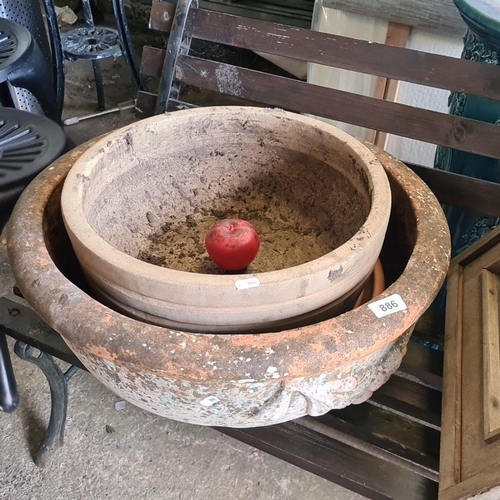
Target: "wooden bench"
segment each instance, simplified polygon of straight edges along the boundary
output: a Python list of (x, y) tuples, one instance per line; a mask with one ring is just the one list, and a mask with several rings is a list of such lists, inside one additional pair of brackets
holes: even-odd
[[(144, 46), (141, 69), (144, 78), (159, 82), (156, 92), (139, 92), (136, 108), (140, 117), (192, 107), (193, 103), (182, 98), (182, 86), (192, 86), (231, 97), (232, 101), (283, 108), (294, 112), (310, 114), (455, 149), (500, 159), (499, 128), (495, 125), (311, 84), (289, 77), (278, 76), (190, 55), (190, 43), (193, 38), (306, 62), (314, 63), (400, 81), (500, 100), (500, 67), (312, 31), (198, 8), (195, 0), (180, 0), (176, 3), (154, 1), (152, 7), (150, 28), (170, 33), (166, 50)], [(453, 304), (448, 311), (446, 365), (441, 461), (439, 455), (441, 414), (442, 353), (412, 342), (401, 369), (366, 403), (317, 418), (261, 429), (242, 430), (220, 429), (226, 433), (371, 498), (392, 498), (400, 500), (439, 498), (446, 499), (466, 498), (496, 484), (494, 471), (482, 476), (481, 466), (475, 468), (476, 479), (466, 481), (473, 453), (463, 459), (461, 442), (470, 438), (460, 426), (462, 411), (481, 416), (483, 407), (467, 411), (467, 403), (461, 399), (461, 350), (467, 343), (460, 323), (464, 312), (457, 302), (460, 293), (454, 290), (451, 294)], [(500, 218), (500, 185), (417, 165), (409, 166), (423, 178), (443, 203)], [(496, 437), (500, 432), (500, 416), (490, 408), (484, 413), (495, 437), (486, 434), (484, 443), (478, 438), (475, 451), (484, 461), (498, 463), (500, 454)], [(416, 328), (415, 338), (435, 338), (446, 329), (439, 311), (429, 311)], [(462, 281), (463, 268), (485, 252), (475, 248), (452, 266), (458, 276), (451, 280), (453, 286)], [(480, 380), (483, 368), (488, 383), (485, 394), (491, 395), (498, 386), (481, 363), (474, 365)], [(492, 235), (485, 251), (500, 248), (500, 235)], [(487, 358), (500, 376), (500, 361), (490, 353)], [(481, 383), (468, 382), (469, 390), (481, 391)], [(497, 343), (498, 332), (492, 332), (492, 321), (489, 331)], [(473, 355), (480, 355), (477, 345)]]

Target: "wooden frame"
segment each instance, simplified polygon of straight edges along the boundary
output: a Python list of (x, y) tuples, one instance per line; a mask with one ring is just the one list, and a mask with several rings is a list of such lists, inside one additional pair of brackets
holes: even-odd
[(499, 327), (500, 289), (500, 227), (453, 260), (449, 275), (445, 348), (442, 429), (440, 479), (440, 500), (459, 500), (471, 498), (497, 500), (500, 496), (500, 333)]

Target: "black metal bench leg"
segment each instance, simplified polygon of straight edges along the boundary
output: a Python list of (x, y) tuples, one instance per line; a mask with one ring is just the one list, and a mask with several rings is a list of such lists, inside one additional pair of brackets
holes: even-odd
[(17, 341), (14, 348), (14, 352), (22, 359), (30, 362), (38, 366), (42, 371), (47, 379), (50, 387), (51, 397), (51, 412), (50, 419), (45, 439), (37, 453), (34, 463), (43, 468), (50, 456), (63, 444), (68, 402), (68, 390), (67, 383), (72, 376), (79, 370), (73, 366), (64, 374), (50, 355), (41, 351), (20, 341)]
[(132, 78), (138, 90), (147, 90), (141, 76), (135, 55), (125, 11), (123, 0), (113, 0), (113, 9), (115, 17), (116, 25), (120, 40), (120, 44), (122, 49), (122, 55), (126, 63)]
[(15, 378), (11, 362), (5, 334), (0, 331), (0, 410), (7, 413), (11, 413), (17, 408), (19, 401), (19, 395)]
[(92, 60), (92, 64), (95, 77), (96, 89), (97, 93), (98, 109), (101, 111), (105, 110), (105, 98), (103, 80), (102, 72), (100, 66), (99, 60)]

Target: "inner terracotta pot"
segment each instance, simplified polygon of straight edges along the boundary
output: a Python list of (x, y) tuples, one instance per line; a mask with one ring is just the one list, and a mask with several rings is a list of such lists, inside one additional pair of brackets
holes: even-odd
[[(235, 335), (194, 333), (159, 327), (127, 317), (102, 304), (89, 294), (62, 222), (60, 199), (63, 181), (76, 160), (91, 144), (85, 144), (69, 152), (40, 174), (24, 191), (11, 217), (8, 239), (9, 260), (17, 283), (27, 301), (45, 322), (61, 334), (64, 340), (90, 372), (120, 397), (144, 409), (169, 418), (201, 425), (247, 427), (276, 424), (308, 415), (317, 416), (329, 411), (365, 401), (399, 366), (414, 325), (433, 300), (443, 283), (449, 264), (450, 240), (447, 222), (438, 201), (416, 174), (386, 153), (370, 145), (388, 173), (393, 199), (393, 209), (381, 256), (388, 289), (367, 304), (328, 320), (278, 332), (254, 334), (250, 332)], [(403, 300), (407, 308), (380, 318), (374, 312), (374, 306), (396, 296)]]
[[(353, 304), (377, 260), (387, 227), (391, 206), (391, 195), (385, 172), (376, 158), (364, 145), (336, 128), (313, 119), (281, 111), (246, 108), (207, 108), (151, 118), (115, 132), (91, 147), (73, 166), (65, 183), (62, 198), (62, 210), (66, 226), (76, 253), (84, 271), (98, 296), (119, 311), (154, 324), (197, 331), (236, 331), (289, 326), (310, 315), (340, 313)], [(203, 246), (205, 234), (215, 222), (225, 218), (240, 218), (250, 221), (259, 232), (262, 243), (258, 256), (244, 274), (223, 274), (209, 258)]]

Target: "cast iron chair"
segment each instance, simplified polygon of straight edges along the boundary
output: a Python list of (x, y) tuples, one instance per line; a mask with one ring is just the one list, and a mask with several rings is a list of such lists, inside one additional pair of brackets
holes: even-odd
[(82, 5), (86, 26), (72, 30), (62, 36), (62, 45), (64, 57), (72, 62), (79, 59), (90, 60), (92, 63), (96, 85), (98, 107), (101, 111), (105, 109), (104, 85), (99, 61), (110, 57), (115, 58), (123, 56), (136, 87), (140, 90), (145, 90), (134, 53), (124, 9), (123, 0), (113, 0), (113, 7), (117, 29), (95, 26), (91, 7), (90, 0), (82, 0)]
[(54, 89), (52, 73), (39, 47), (26, 28), (12, 21), (5, 19), (0, 19), (0, 83), (9, 83), (15, 87), (20, 87), (31, 92), (40, 104), (46, 116), (57, 122), (60, 122), (60, 112), (57, 105)]
[[(62, 152), (66, 144), (66, 138), (62, 128), (48, 118), (24, 111), (6, 108), (0, 108), (0, 232), (6, 222), (7, 216), (13, 204), (24, 188), (36, 174), (57, 158)], [(11, 412), (17, 407), (19, 399), (6, 341), (5, 334), (0, 333), (0, 411)], [(0, 59), (1, 65), (5, 59)]]

